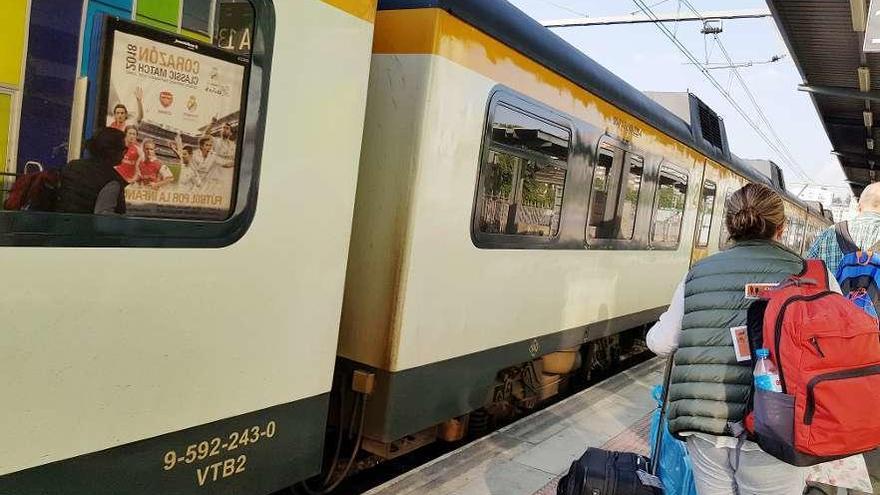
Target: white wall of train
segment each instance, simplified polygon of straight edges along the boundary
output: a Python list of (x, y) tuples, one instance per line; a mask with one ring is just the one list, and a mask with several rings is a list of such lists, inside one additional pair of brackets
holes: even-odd
[[(275, 1), (277, 28), (256, 216), (245, 237), (223, 249), (179, 249), (3, 248), (0, 253), (4, 283), (16, 289), (5, 292), (3, 330), (0, 334), (0, 393), (5, 399), (0, 410), (0, 431), (10, 447), (0, 450), (0, 475), (42, 465), (329, 392), (336, 351), (339, 318), (360, 149), (373, 24), (320, 0)], [(155, 475), (162, 476), (162, 458), (155, 458)], [(173, 286), (175, 297), (157, 297)]]
[[(355, 232), (339, 354), (365, 363), (397, 371), (455, 357), (668, 304), (673, 288), (688, 267), (696, 216), (701, 168), (690, 155), (669, 156), (675, 163), (688, 164), (691, 178), (680, 245), (675, 251), (553, 250), (478, 249), (470, 237), (474, 192), (489, 99), (498, 82), (436, 55), (374, 55), (362, 163), (362, 184), (368, 184), (370, 193), (359, 196)], [(603, 116), (581, 107), (572, 114), (588, 117), (595, 126), (606, 127)], [(632, 141), (634, 146), (654, 154), (667, 153), (648, 139)], [(375, 339), (385, 328), (390, 328), (385, 338)], [(406, 198), (403, 205), (395, 205), (396, 198)], [(392, 216), (389, 209), (400, 207)]]

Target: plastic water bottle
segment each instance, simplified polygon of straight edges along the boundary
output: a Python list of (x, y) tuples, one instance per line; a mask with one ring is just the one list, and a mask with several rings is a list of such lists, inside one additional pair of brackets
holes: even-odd
[(758, 360), (754, 370), (754, 379), (756, 389), (772, 392), (782, 392), (781, 384), (778, 372), (775, 366), (769, 359), (769, 350), (764, 348), (756, 350)]

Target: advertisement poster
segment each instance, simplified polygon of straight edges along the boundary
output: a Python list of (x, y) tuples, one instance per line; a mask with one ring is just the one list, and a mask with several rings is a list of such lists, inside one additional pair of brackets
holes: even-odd
[(148, 28), (114, 20), (109, 24), (104, 73), (102, 125), (114, 127), (126, 133), (127, 153), (116, 169), (128, 183), (125, 191), (127, 214), (136, 216), (212, 220), (226, 219), (233, 207), (239, 156), (240, 138), (239, 126), (246, 80), (246, 58), (199, 43), (165, 34)]

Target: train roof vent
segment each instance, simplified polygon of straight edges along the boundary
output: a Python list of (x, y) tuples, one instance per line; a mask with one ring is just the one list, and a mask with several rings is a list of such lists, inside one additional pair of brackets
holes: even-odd
[(725, 129), (723, 120), (711, 108), (690, 92), (645, 92), (646, 95), (686, 122), (690, 128), (694, 139), (710, 149), (715, 149), (720, 156), (726, 159), (730, 158)]
[(698, 108), (702, 137), (708, 142), (719, 149), (723, 149), (724, 145), (722, 134), (721, 120), (718, 115), (702, 102), (698, 102)]

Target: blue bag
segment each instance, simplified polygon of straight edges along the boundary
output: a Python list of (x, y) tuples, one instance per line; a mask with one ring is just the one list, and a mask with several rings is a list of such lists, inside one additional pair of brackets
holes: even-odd
[(878, 319), (878, 309), (880, 309), (880, 253), (876, 252), (879, 245), (872, 246), (868, 251), (863, 251), (855, 243), (850, 235), (847, 222), (842, 222), (834, 226), (838, 244), (844, 255), (838, 266), (836, 277), (841, 287), (843, 295), (847, 297), (858, 307), (873, 317)]
[(691, 465), (685, 443), (674, 438), (668, 430), (668, 424), (664, 418), (662, 425), (663, 434), (659, 459), (655, 457), (654, 447), (658, 432), (661, 428), (660, 421), (660, 412), (663, 405), (662, 386), (658, 385), (653, 389), (652, 396), (657, 402), (658, 406), (651, 418), (650, 432), (651, 458), (653, 463), (659, 463), (657, 467), (657, 473), (664, 486), (664, 494), (669, 495), (697, 495)]

